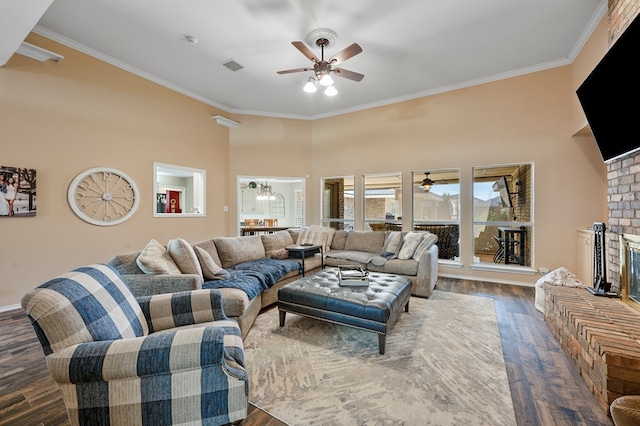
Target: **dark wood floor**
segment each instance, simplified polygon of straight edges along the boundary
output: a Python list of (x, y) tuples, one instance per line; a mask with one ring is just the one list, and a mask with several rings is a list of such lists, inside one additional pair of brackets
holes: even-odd
[[(600, 407), (568, 358), (561, 350), (545, 324), (542, 316), (534, 307), (534, 288), (440, 278), (437, 286), (439, 290), (491, 298), (495, 301), (505, 361), (518, 426), (531, 425), (549, 426), (556, 425), (613, 425), (612, 421)], [(48, 376), (41, 348), (25, 315), (19, 310), (0, 313), (0, 425), (69, 425), (60, 391)], [(283, 426), (284, 424), (258, 409), (251, 406), (249, 416), (241, 423), (245, 426)]]

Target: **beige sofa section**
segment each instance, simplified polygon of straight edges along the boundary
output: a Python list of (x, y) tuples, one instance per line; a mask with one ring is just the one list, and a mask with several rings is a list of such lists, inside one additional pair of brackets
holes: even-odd
[[(301, 229), (280, 231), (264, 235), (237, 237), (217, 237), (196, 242), (191, 246), (198, 247), (210, 255), (215, 264), (223, 268), (229, 268), (240, 263), (270, 257), (273, 252), (297, 243)], [(145, 274), (135, 261), (143, 250), (115, 255), (108, 263), (116, 269), (136, 297), (150, 295), (188, 290), (201, 289), (205, 280), (202, 274), (193, 273), (171, 274)], [(388, 232), (331, 231), (331, 244), (324, 253), (326, 266), (334, 266), (355, 263), (353, 257), (364, 260), (377, 256), (379, 258)], [(223, 298), (223, 308), (227, 316), (237, 321), (245, 338), (261, 310), (276, 303), (278, 291), (282, 286), (300, 278), (300, 272), (294, 271), (284, 276), (273, 286), (251, 300), (244, 291), (234, 288), (219, 288)], [(370, 262), (358, 262), (364, 267), (372, 271), (392, 273), (409, 277), (412, 282), (412, 295), (428, 298), (437, 281), (437, 246), (434, 245), (418, 259), (401, 260), (395, 259), (387, 260), (381, 265), (376, 265)], [(322, 266), (323, 260), (320, 253), (305, 258), (305, 274), (313, 273)]]
[[(333, 237), (331, 248), (325, 255), (325, 264), (329, 266), (338, 266), (347, 264), (360, 266), (370, 271), (388, 273), (409, 277), (412, 283), (411, 295), (421, 297), (429, 297), (437, 282), (438, 252), (438, 245), (432, 244), (418, 256), (407, 259), (384, 259), (381, 255), (385, 242), (393, 231), (337, 231)], [(407, 233), (403, 231), (400, 235), (404, 237)], [(430, 233), (424, 232), (425, 235)]]
[[(228, 268), (240, 263), (263, 258), (274, 251), (294, 244), (299, 231), (279, 231), (272, 234), (243, 237), (218, 237), (193, 243), (193, 247), (199, 247), (208, 253), (217, 265), (223, 268)], [(196, 274), (145, 274), (135, 261), (143, 250), (113, 256), (107, 263), (117, 269), (135, 297), (188, 290), (201, 289), (204, 282), (203, 276)], [(277, 302), (277, 292), (280, 287), (300, 277), (299, 272), (291, 272), (283, 277), (272, 287), (250, 300), (244, 291), (233, 288), (220, 288), (223, 298), (223, 308), (226, 315), (239, 323), (244, 338), (246, 336), (261, 309)], [(305, 259), (305, 273), (311, 273), (322, 266), (322, 258), (318, 254)]]

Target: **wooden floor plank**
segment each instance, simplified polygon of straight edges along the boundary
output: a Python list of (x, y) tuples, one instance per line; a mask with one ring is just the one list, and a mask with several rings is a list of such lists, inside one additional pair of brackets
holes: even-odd
[[(439, 290), (490, 298), (494, 300), (510, 389), (518, 426), (573, 426), (577, 425), (600, 426), (612, 426), (613, 422), (600, 407), (575, 367), (564, 353), (549, 331), (542, 316), (534, 307), (534, 289), (529, 287), (462, 280), (440, 277), (437, 286)], [(60, 391), (48, 375), (41, 347), (26, 316), (19, 310), (0, 313), (0, 425), (30, 425), (63, 426), (69, 425)], [(245, 426), (286, 426), (284, 423), (257, 408), (250, 406), (248, 417), (241, 423)]]

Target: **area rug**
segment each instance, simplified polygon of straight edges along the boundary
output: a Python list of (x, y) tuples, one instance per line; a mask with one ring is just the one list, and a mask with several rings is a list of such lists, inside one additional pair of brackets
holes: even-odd
[(285, 327), (278, 327), (278, 309), (272, 309), (258, 316), (245, 341), (246, 362), (250, 380), (250, 402), (289, 425), (515, 425), (516, 421), (509, 388), (493, 301), (491, 299), (445, 292), (436, 290), (429, 299), (411, 297), (409, 313), (403, 312), (395, 326), (387, 336), (386, 353), (379, 355), (377, 334), (287, 313)]

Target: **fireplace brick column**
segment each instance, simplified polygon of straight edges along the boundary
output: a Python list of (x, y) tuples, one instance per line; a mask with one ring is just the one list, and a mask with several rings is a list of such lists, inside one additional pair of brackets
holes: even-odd
[[(608, 209), (607, 240), (608, 279), (612, 284), (613, 290), (620, 290), (620, 275), (619, 236), (624, 233), (640, 235), (640, 151), (636, 153), (622, 157), (607, 164), (607, 174), (608, 186), (607, 197)], [(608, 30), (609, 46), (611, 46), (624, 31), (628, 25), (640, 12), (640, 0), (608, 0)], [(637, 137), (635, 134), (628, 137)], [(611, 106), (614, 108), (623, 106)]]

